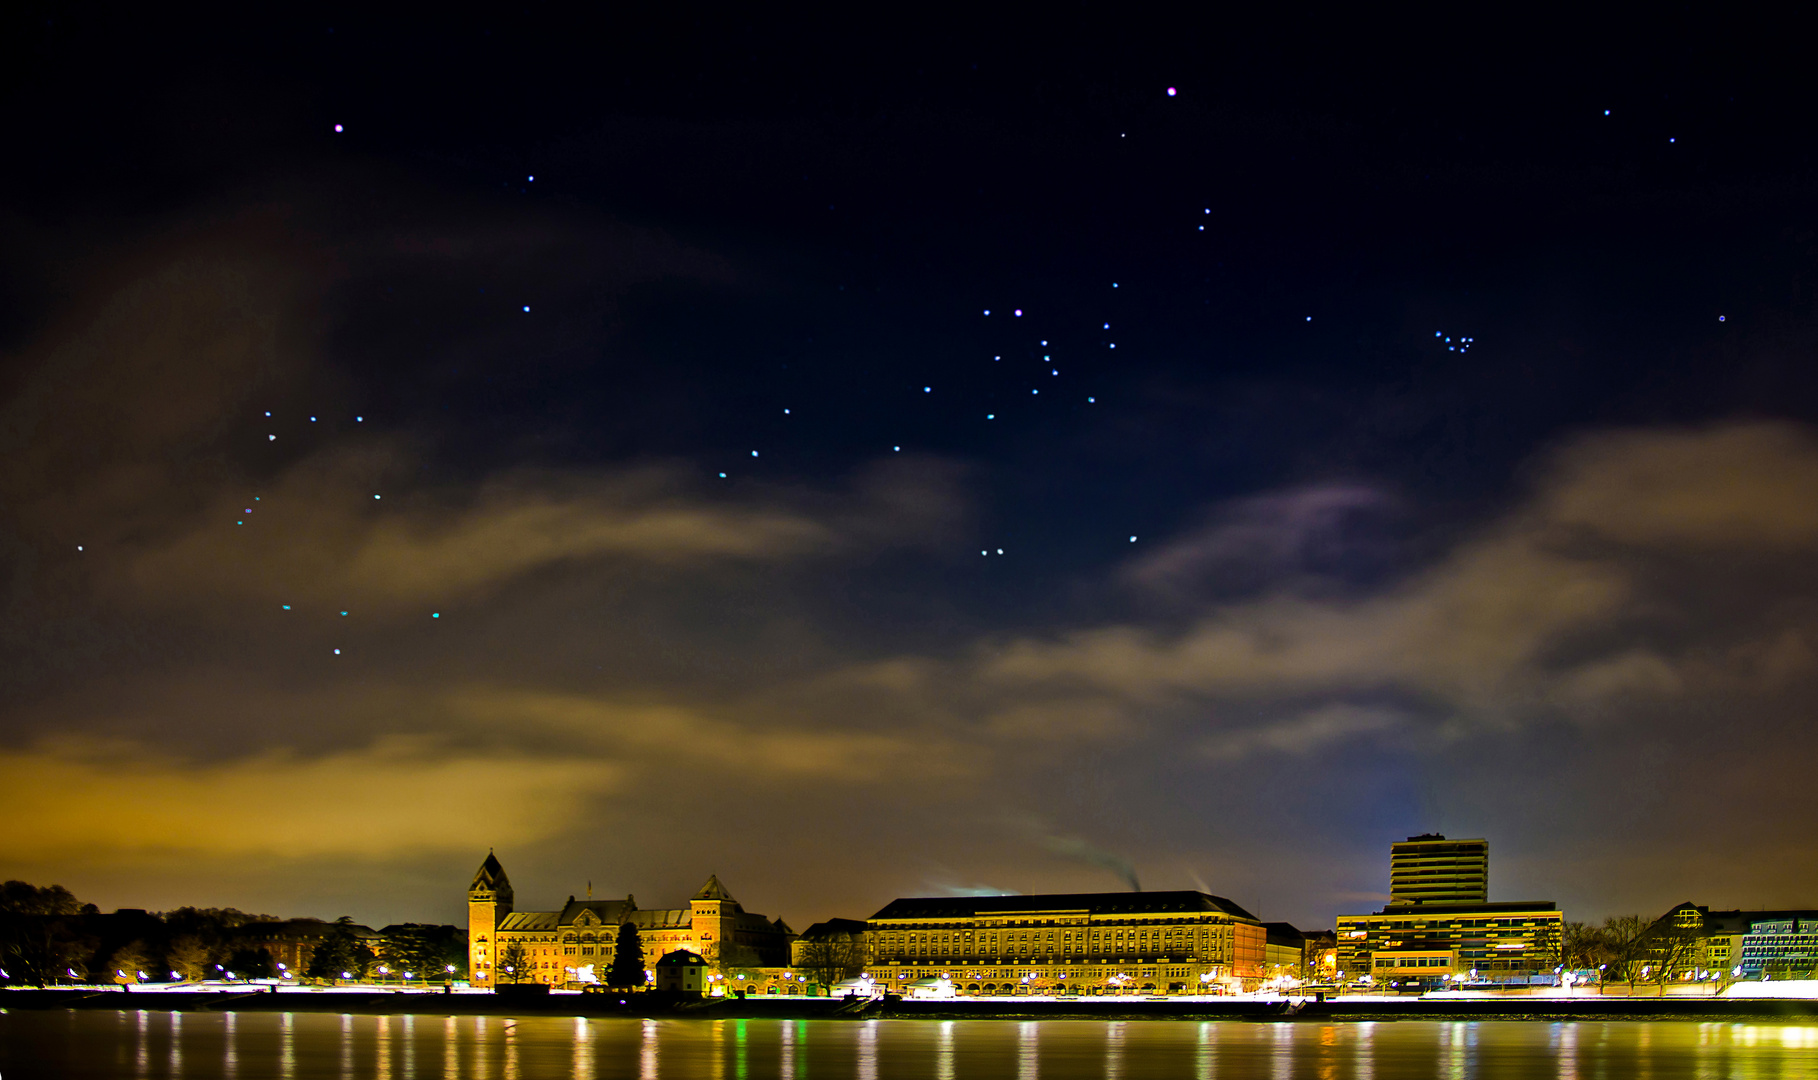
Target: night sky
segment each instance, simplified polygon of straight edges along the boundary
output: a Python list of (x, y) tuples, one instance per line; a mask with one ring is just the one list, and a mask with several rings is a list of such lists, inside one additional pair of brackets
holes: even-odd
[(1138, 12), (1117, 4), (985, 9), (509, 8), (386, 17), (369, 5), (204, 17), (31, 4), (8, 10), (0, 35), (0, 813), (0, 877), (62, 883), (106, 909), (194, 904), (372, 922), (463, 920), (463, 888), (490, 846), (531, 910), (583, 891), (675, 907), (713, 871), (748, 908), (791, 921), (864, 916), (904, 894), (1200, 888), (1311, 929), (1386, 900), (1388, 843), (1427, 830), (1490, 839), (1492, 900), (1556, 899), (1575, 920), (1672, 906), (1818, 906), (1812, 766), (1818, 747), (1818, 95), (1802, 32), (1711, 5), (1599, 20), (1582, 12)]

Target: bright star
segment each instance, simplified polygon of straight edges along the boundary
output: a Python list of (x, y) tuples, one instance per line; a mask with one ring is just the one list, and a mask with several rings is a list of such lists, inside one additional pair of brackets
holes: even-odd
[(334, 126), (334, 131), (340, 134), (343, 130), (343, 125), (337, 123)]
[(1138, 538), (1134, 535), (1129, 537), (1129, 542), (1135, 542)]
[(527, 304), (522, 307), (523, 312), (527, 313), (530, 311), (530, 307)]
[(755, 458), (759, 456), (759, 452), (755, 450), (751, 452), (751, 456)]
[(1176, 96), (1177, 92), (1176, 88), (1170, 87), (1166, 90), (1167, 96), (1172, 97)]

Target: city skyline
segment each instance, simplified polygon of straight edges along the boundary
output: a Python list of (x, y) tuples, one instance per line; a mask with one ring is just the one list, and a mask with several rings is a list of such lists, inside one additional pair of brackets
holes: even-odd
[(1388, 844), (1432, 832), (1494, 843), (1490, 901), (1546, 899), (1585, 922), (1695, 900), (1719, 910), (1818, 908), (1818, 872), (1789, 824), (1810, 817), (1818, 673), (1818, 169), (1804, 119), (1818, 96), (1792, 36), (1750, 16), (1514, 22), (1488, 37), (1370, 13), (1145, 15), (1069, 7), (1041, 15), (916, 16), (887, 33), (840, 19), (702, 9), (404, 20), (364, 9), (226, 20), (148, 12), (10, 15), (0, 95), (21, 166), (0, 180), (0, 662), (0, 878), (63, 885), (106, 909), (198, 906), (456, 924), (477, 853), (496, 847), (536, 911), (586, 887), (672, 906), (714, 873), (755, 910), (799, 927), (913, 896), (1199, 890), (1308, 929), (1388, 902)]

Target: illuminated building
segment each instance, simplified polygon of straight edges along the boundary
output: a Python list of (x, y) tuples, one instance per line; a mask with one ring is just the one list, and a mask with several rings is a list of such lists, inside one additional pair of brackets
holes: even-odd
[(1377, 913), (1337, 918), (1336, 977), (1351, 982), (1367, 979), (1377, 985), (1406, 989), (1434, 989), (1456, 982), (1527, 983), (1538, 979), (1551, 982), (1561, 958), (1563, 915), (1552, 902), (1488, 902), (1488, 842), (1482, 839), (1450, 840), (1440, 834), (1425, 834), (1391, 845), (1391, 903)]
[(930, 978), (948, 977), (960, 994), (1006, 994), (1198, 993), (1255, 986), (1264, 975), (1265, 929), (1253, 915), (1229, 900), (1194, 891), (896, 899), (868, 920), (873, 978), (891, 988)]
[(1300, 979), (1305, 969), (1305, 935), (1290, 924), (1283, 922), (1264, 923), (1265, 935), (1265, 949), (1264, 970), (1268, 979), (1286, 978)]
[(1421, 903), (1485, 903), (1488, 899), (1488, 842), (1483, 839), (1449, 840), (1441, 834), (1424, 834), (1391, 845), (1390, 895), (1392, 904)]
[[(712, 874), (684, 909), (639, 909), (631, 895), (622, 900), (569, 899), (560, 911), (515, 911), (513, 887), (497, 857), (489, 852), (468, 889), (468, 938), (470, 979), (475, 987), (492, 987), (503, 981), (540, 982), (556, 986), (601, 981), (610, 967), (622, 923), (638, 930), (642, 965), (649, 971), (657, 957), (680, 950), (700, 955), (714, 974), (733, 967), (786, 966), (793, 933), (783, 922), (745, 911)], [(524, 948), (526, 971), (504, 973), (500, 956), (514, 943)]]
[(654, 987), (657, 991), (701, 997), (707, 993), (708, 985), (709, 965), (696, 953), (685, 950), (676, 950), (663, 955), (654, 965)]
[(1559, 960), (1564, 914), (1551, 902), (1507, 902), (1503, 903), (1390, 905), (1375, 914), (1340, 916), (1337, 921), (1337, 965), (1339, 978), (1354, 982), (1368, 976), (1375, 984), (1434, 990), (1449, 981), (1504, 983), (1550, 982)]
[(1806, 979), (1818, 974), (1818, 909), (1713, 911), (1687, 901), (1657, 920), (1655, 927), (1669, 926), (1694, 938), (1690, 955), (1669, 966), (1679, 969), (1731, 974), (1746, 979)]

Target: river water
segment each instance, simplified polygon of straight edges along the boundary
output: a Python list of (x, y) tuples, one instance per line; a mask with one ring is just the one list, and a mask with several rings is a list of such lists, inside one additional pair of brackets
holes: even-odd
[(1426, 1080), (1625, 1080), (1818, 1078), (1818, 1025), (1803, 1023), (1401, 1021), (1389, 1023), (1133, 1021), (923, 1021), (666, 1020), (6, 1010), (0, 1013), (0, 1080), (92, 1077), (401, 1080), (440, 1078), (626, 1080), (1036, 1080)]

